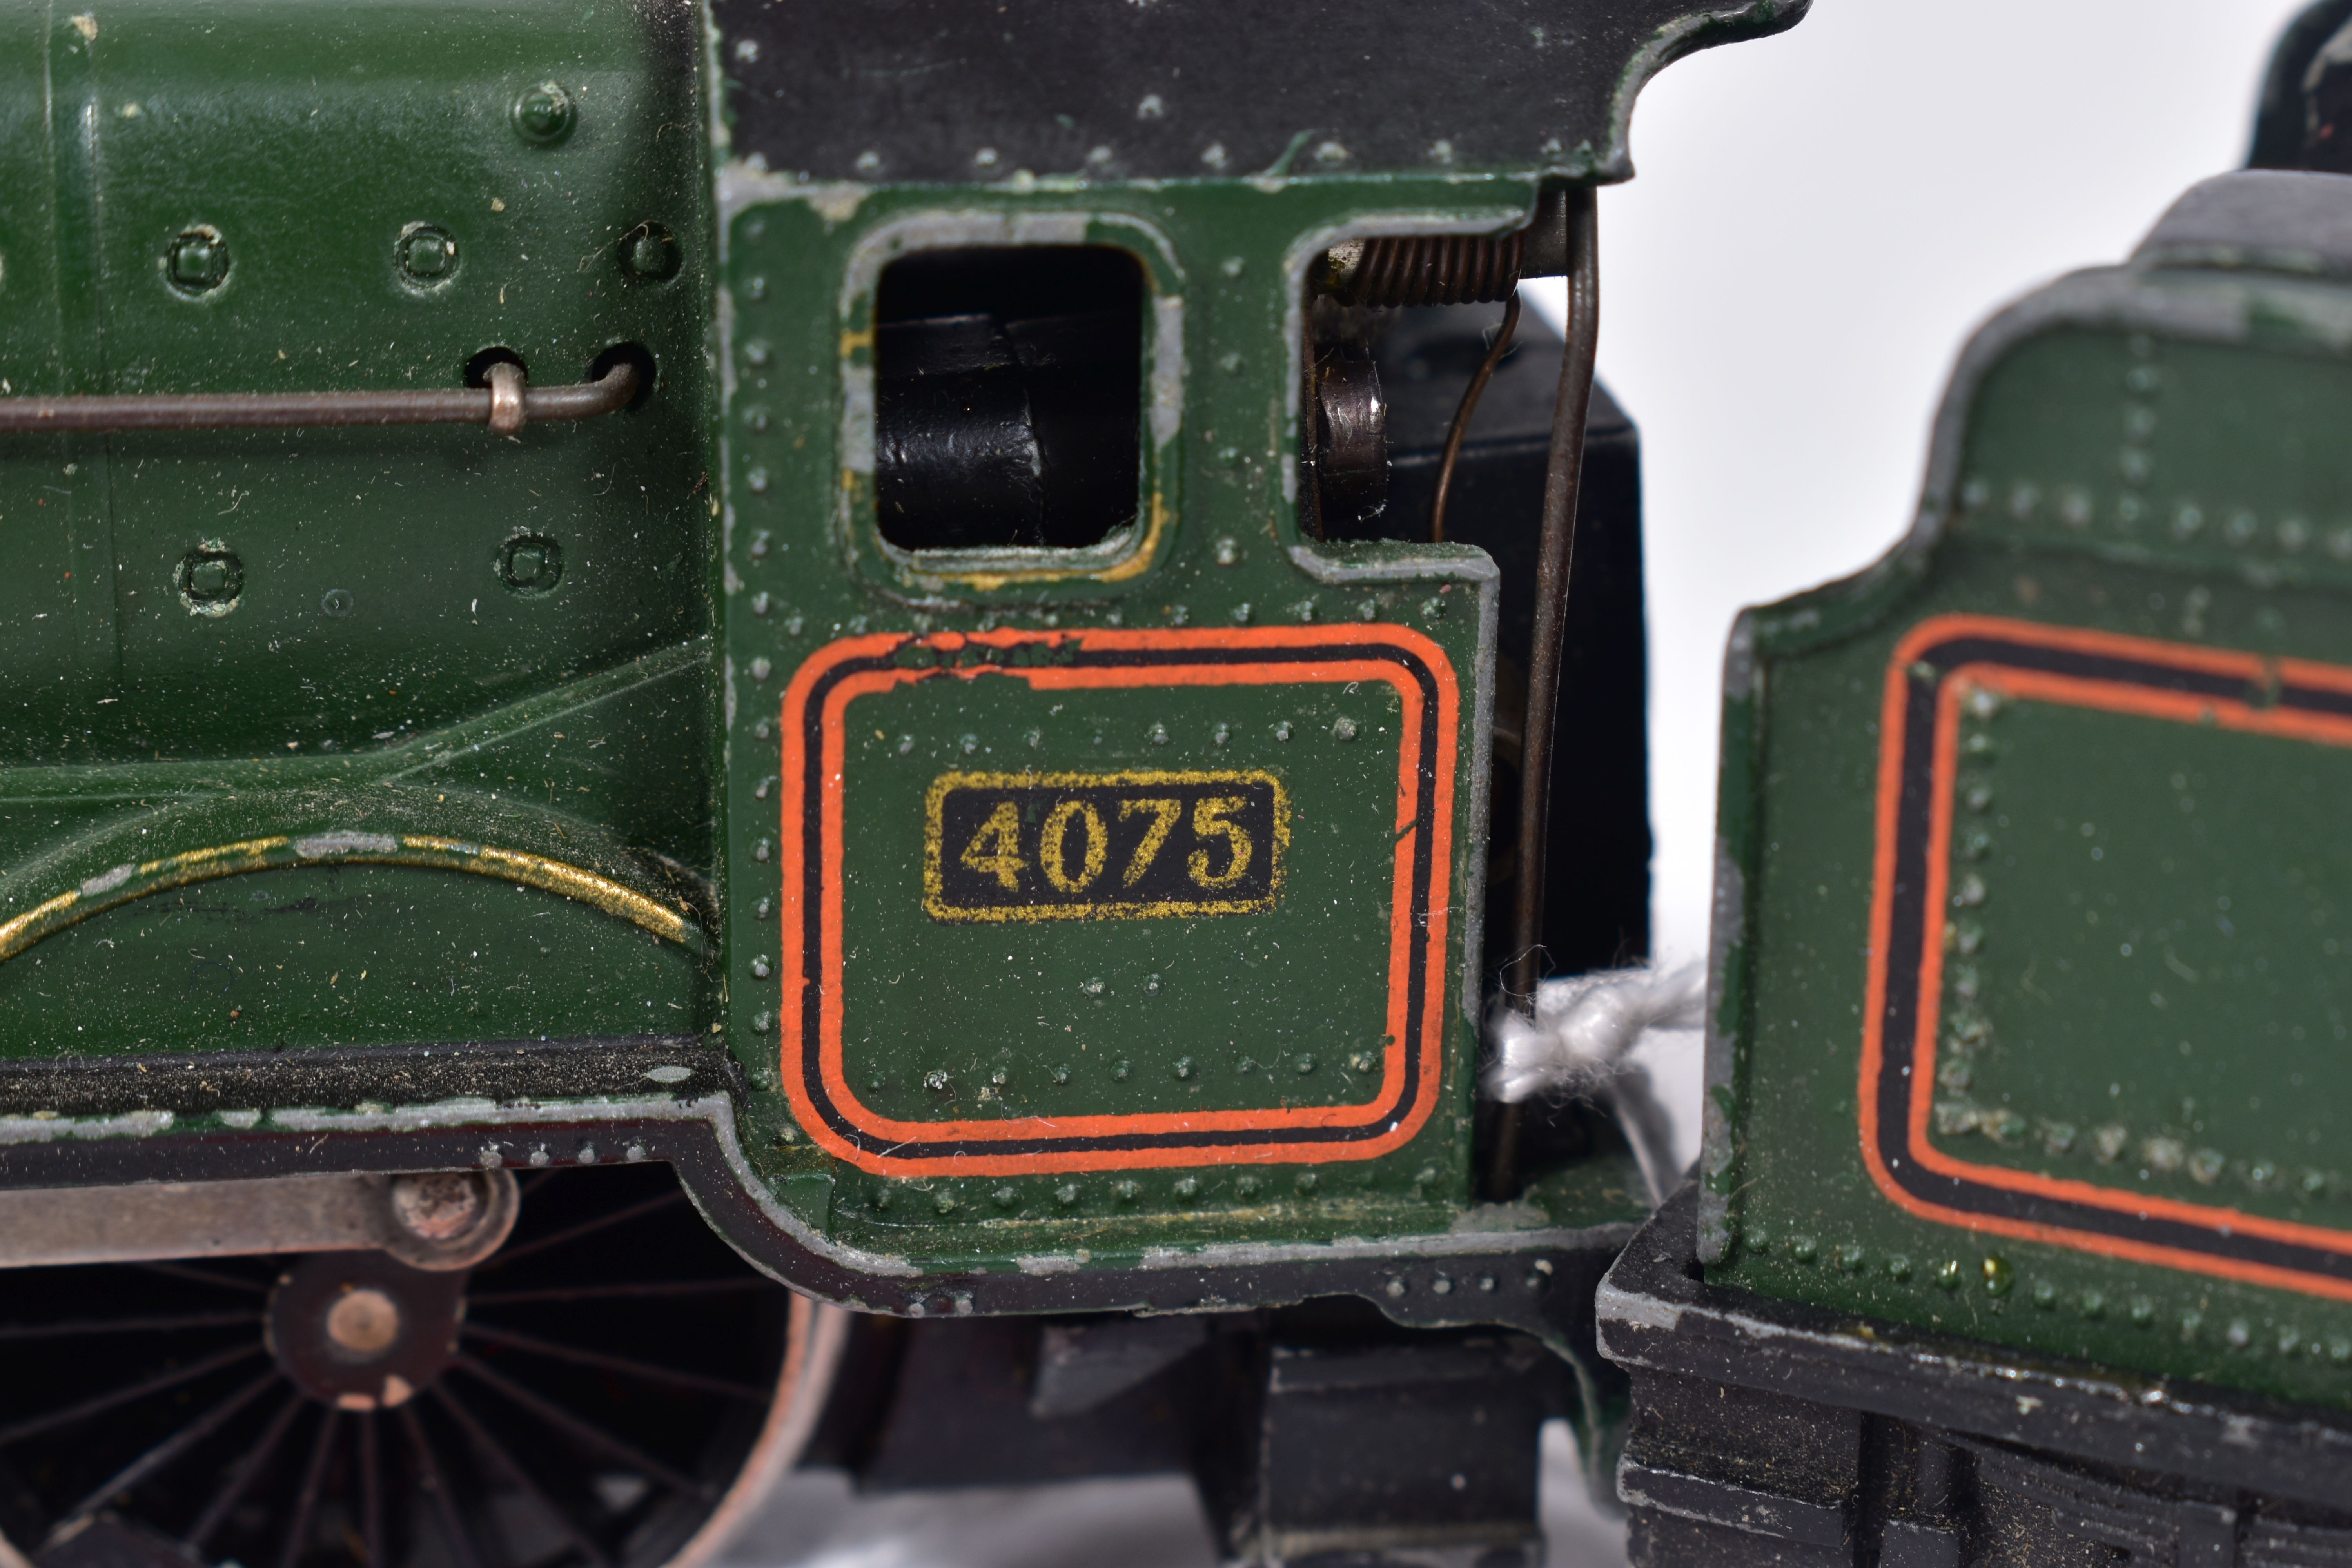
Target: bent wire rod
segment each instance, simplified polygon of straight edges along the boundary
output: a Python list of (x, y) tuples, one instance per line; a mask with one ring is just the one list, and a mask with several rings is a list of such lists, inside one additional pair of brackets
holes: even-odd
[(511, 435), (531, 421), (583, 419), (619, 411), (633, 400), (638, 386), (638, 369), (626, 362), (615, 364), (596, 381), (544, 388), (529, 387), (519, 366), (502, 362), (489, 366), (484, 388), (430, 391), (155, 395), (0, 398), (0, 434), (18, 433), (479, 424), (500, 435)]

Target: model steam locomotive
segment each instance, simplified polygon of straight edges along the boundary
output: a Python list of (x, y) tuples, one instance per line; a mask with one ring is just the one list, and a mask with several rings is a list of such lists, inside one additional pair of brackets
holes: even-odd
[[(1677, 1006), (1652, 982), (1541, 986), (1640, 961), (1647, 945), (1639, 489), (1633, 430), (1594, 384), (1593, 186), (1623, 177), (1633, 94), (1678, 54), (1794, 24), (1801, 4), (1586, 1), (1268, 13), (1212, 0), (840, 5), (106, 0), (0, 12), (0, 1555), (42, 1563), (657, 1564), (705, 1560), (793, 1463), (840, 1463), (885, 1488), (1186, 1468), (1236, 1562), (1532, 1563), (1537, 1426), (1564, 1417), (1646, 1562), (2352, 1562), (2334, 1042), (2332, 774), (2352, 681), (2331, 611), (2352, 525), (2335, 457), (2351, 213), (2334, 173), (2239, 175), (2191, 193), (2128, 268), (2067, 281), (1989, 328), (1957, 378), (1918, 532), (1880, 570), (1744, 621), (1730, 667), (1707, 1154), (1681, 1198), (1653, 1114), (1601, 1037)], [(2334, 170), (2344, 0), (2325, 0), (2283, 44), (2257, 161)], [(1570, 278), (1565, 343), (1506, 305), (1524, 276)]]
[[(1592, 1352), (1592, 1289), (1654, 1203), (1637, 1152), (1601, 1110), (1483, 1110), (1474, 1091), (1485, 1000), (1506, 963), (1542, 943), (1576, 969), (1639, 957), (1646, 942), (1639, 542), (1632, 429), (1591, 391), (1591, 345), (1483, 338), (1523, 275), (1591, 271), (1590, 190), (1623, 175), (1633, 92), (1683, 51), (1793, 23), (1795, 5), (1514, 4), (1467, 24), (1404, 6), (1339, 19), (1208, 3), (854, 5), (94, 2), (0, 11), (0, 494), (10, 675), (0, 725), (0, 1538), (37, 1563), (685, 1563), (709, 1553), (782, 1467), (814, 1456), (919, 1482), (1193, 1461), (1233, 1552), (1534, 1552), (1535, 1427), (1570, 1416), (1605, 1482), (1624, 1381)], [(935, 1367), (1009, 1371), (1017, 1399), (957, 1402), (966, 1441), (905, 1457)], [(1577, 829), (1540, 835), (1552, 733)]]

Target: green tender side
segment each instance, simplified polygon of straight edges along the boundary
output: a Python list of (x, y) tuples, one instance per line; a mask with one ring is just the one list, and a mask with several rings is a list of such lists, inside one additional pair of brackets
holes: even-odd
[[(506, 349), (543, 385), (578, 381), (618, 344), (649, 353), (661, 386), (638, 411), (499, 438), (477, 426), (0, 437), (0, 1053), (14, 1058), (705, 1031), (713, 985), (688, 944), (663, 935), (716, 872), (707, 764), (717, 531), (711, 497), (708, 176), (700, 125), (699, 43), (687, 13), (499, 3), (309, 5), (289, 0), (110, 1), (89, 10), (15, 0), (0, 8), (0, 395), (458, 388), (475, 355)], [(549, 866), (586, 871), (639, 901), (635, 922), (545, 891)], [(650, 279), (624, 266), (624, 241), (652, 225), (673, 237), (674, 276)], [(527, 102), (551, 82), (572, 113), (530, 121)], [(418, 838), (512, 852), (507, 861), (416, 846)]]
[(1727, 668), (1715, 1019), (1700, 1245), (1709, 1280), (2008, 1345), (2312, 1401), (2352, 1400), (2352, 289), (2311, 277), (2174, 265), (2147, 252), (2133, 268), (2076, 275), (1997, 318), (1966, 353), (1945, 408), (1920, 523), (1906, 542), (1866, 574), (1743, 616)]

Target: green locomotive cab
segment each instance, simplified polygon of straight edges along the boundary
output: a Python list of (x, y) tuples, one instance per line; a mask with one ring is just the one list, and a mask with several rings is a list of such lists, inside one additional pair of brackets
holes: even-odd
[[(1653, 1205), (1638, 1152), (1606, 1114), (1482, 1110), (1474, 1093), (1486, 998), (1507, 963), (1524, 1003), (1538, 942), (1576, 969), (1646, 946), (1639, 537), (1632, 428), (1591, 388), (1591, 190), (1630, 174), (1625, 121), (1646, 77), (1690, 49), (1793, 24), (1802, 4), (1532, 4), (1470, 21), (1385, 5), (1377, 58), (1313, 16), (1231, 5), (543, 5), (497, 0), (37, 0), (0, 16), (0, 1559), (646, 1564), (706, 1557), (857, 1380), (905, 1348), (871, 1321), (1022, 1319), (1038, 1391), (1013, 1424), (1089, 1411), (1196, 1351), (1207, 1468), (1228, 1551), (1254, 1562), (1413, 1542), (1532, 1551), (1536, 1423), (1566, 1415), (1605, 1479), (1622, 1381), (1591, 1352), (1591, 1286)], [(1517, 360), (1442, 311), (1584, 265), (1572, 350), (1527, 326)], [(1371, 1493), (1283, 1480), (1335, 1427), (1370, 1436)], [(1546, 736), (1577, 725), (1607, 761), (1563, 775), (1545, 854)], [(1416, 1453), (1403, 1436), (1453, 1421), (1460, 1443)], [(1215, 1331), (1170, 1334), (1133, 1313), (1192, 1314)]]

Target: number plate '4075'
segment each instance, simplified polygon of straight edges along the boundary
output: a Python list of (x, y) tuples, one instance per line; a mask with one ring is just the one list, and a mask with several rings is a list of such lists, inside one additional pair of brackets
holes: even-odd
[(1059, 919), (1181, 917), (1261, 911), (1272, 908), (1281, 887), (1289, 833), (1287, 797), (1278, 779), (1265, 772), (1138, 772), (1111, 773), (946, 773), (934, 782), (927, 796), (925, 886), (928, 912), (945, 921), (1028, 921)]

